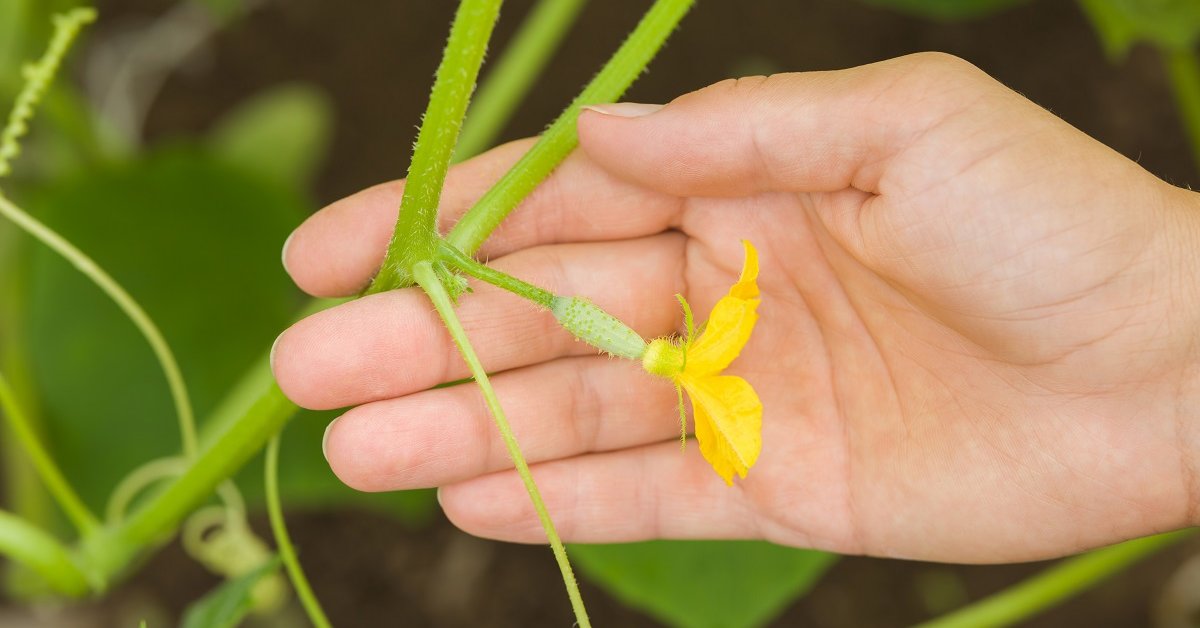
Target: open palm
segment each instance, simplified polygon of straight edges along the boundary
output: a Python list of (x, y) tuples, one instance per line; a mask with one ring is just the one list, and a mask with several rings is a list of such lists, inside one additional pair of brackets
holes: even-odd
[[(582, 148), (505, 223), (484, 249), (495, 265), (561, 294), (586, 295), (648, 336), (671, 334), (682, 324), (674, 293), (685, 294), (701, 318), (738, 276), (742, 238), (754, 242), (762, 257), (760, 325), (731, 371), (751, 381), (764, 401), (763, 454), (745, 480), (727, 488), (693, 447), (680, 453), (673, 389), (627, 362), (596, 356), (531, 305), (483, 285), (463, 300), (460, 313), (500, 394), (561, 533), (569, 541), (618, 541), (651, 538), (759, 538), (844, 552), (972, 562), (1019, 560), (1057, 555), (1197, 521), (1196, 430), (1184, 421), (1195, 352), (1194, 195), (1168, 186), (958, 60), (927, 54), (846, 71), (730, 81), (683, 97), (660, 110), (622, 104), (581, 116)], [(325, 453), (343, 481), (367, 491), (443, 485), (442, 504), (454, 523), (478, 535), (538, 542), (542, 530), (474, 388), (426, 389), (466, 375), (439, 323), (419, 291), (407, 290), (364, 298), (304, 320), (281, 337), (274, 361), (279, 384), (300, 405), (322, 408), (356, 406), (330, 427)], [(319, 295), (351, 294), (373, 274), (392, 228), (401, 184), (386, 184), (327, 207), (296, 232), (284, 260), (300, 287)], [(516, 142), (453, 170), (442, 206), (448, 224), (527, 147)]]

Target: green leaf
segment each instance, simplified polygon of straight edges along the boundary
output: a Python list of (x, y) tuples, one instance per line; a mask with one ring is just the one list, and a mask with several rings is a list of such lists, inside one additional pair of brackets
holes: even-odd
[[(60, 181), (28, 201), (28, 208), (90, 255), (128, 289), (159, 325), (178, 357), (198, 415), (204, 421), (252, 364), (264, 358), (275, 337), (290, 324), (302, 300), (278, 261), (282, 241), (310, 210), (295, 190), (223, 162), (193, 145), (156, 150), (136, 162), (109, 166)], [(33, 377), (45, 405), (51, 449), (91, 509), (103, 512), (108, 493), (125, 474), (153, 458), (178, 454), (180, 440), (166, 384), (148, 347), (115, 306), (72, 268), (41, 247), (31, 245), (28, 332)], [(347, 488), (332, 474), (320, 451), (322, 436), (334, 413), (300, 412), (288, 429), (280, 465), (281, 493), (287, 507), (321, 508), (348, 502), (395, 514), (414, 526), (429, 520), (436, 506), (432, 490), (370, 496)], [(263, 503), (261, 459), (248, 463), (239, 480), (251, 505)]]
[(982, 17), (1030, 1), (1028, 0), (860, 0), (864, 3), (932, 19), (948, 21)]
[[(288, 426), (284, 434), (280, 457), (280, 493), (287, 509), (319, 509), (345, 505), (353, 505), (391, 514), (409, 526), (418, 527), (430, 522), (437, 511), (436, 490), (414, 490), (383, 493), (364, 493), (348, 488), (332, 473), (321, 452), (321, 446), (326, 426), (337, 416), (336, 412), (300, 411)], [(264, 497), (262, 457), (257, 455), (238, 476), (238, 483), (251, 503), (263, 503)]]
[(205, 7), (212, 12), (215, 17), (224, 22), (229, 22), (244, 15), (249, 9), (245, 0), (196, 0), (197, 3)]
[(210, 144), (214, 151), (229, 163), (237, 164), (250, 171), (256, 171), (269, 178), (303, 189), (310, 181), (329, 145), (332, 125), (332, 109), (328, 99), (322, 92), (310, 86), (295, 84), (275, 87), (257, 95), (228, 114), (213, 128)]
[(805, 594), (837, 559), (837, 555), (817, 551), (788, 548), (764, 542), (738, 541), (653, 541), (641, 543), (610, 545), (576, 545), (571, 547), (571, 555), (585, 576), (631, 607), (637, 608), (670, 625), (688, 628), (736, 628), (760, 626), (771, 620), (792, 601)]
[(275, 557), (259, 567), (237, 578), (225, 582), (190, 606), (185, 613), (180, 628), (235, 628), (253, 608), (253, 592), (255, 587), (263, 578), (279, 569), (280, 563), (279, 558)]
[[(300, 299), (279, 264), (278, 247), (307, 210), (297, 194), (216, 161), (195, 148), (179, 147), (155, 152), (144, 159), (101, 169), (59, 182), (29, 203), (31, 210), (106, 268), (146, 309), (176, 351), (198, 416), (204, 417), (250, 362), (257, 358), (288, 323)], [(32, 247), (28, 327), (34, 378), (42, 393), (56, 455), (91, 507), (102, 512), (107, 493), (126, 472), (152, 458), (179, 452), (179, 434), (165, 383), (148, 347), (117, 308), (79, 273), (42, 247)]]
[(1200, 3), (1195, 0), (1079, 0), (1084, 13), (1090, 18), (1110, 57), (1118, 59), (1124, 56), (1132, 45), (1140, 41), (1148, 42), (1170, 50), (1186, 50), (1195, 46), (1200, 40)]
[[(19, 82), (19, 69), (24, 41), (23, 37), (29, 0), (4, 0), (0, 5), (0, 76), (0, 85)], [(5, 102), (0, 106), (0, 110), (7, 111), (9, 103)]]

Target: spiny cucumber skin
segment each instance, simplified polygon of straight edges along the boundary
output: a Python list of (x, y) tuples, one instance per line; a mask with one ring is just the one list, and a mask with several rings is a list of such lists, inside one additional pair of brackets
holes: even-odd
[(618, 319), (587, 300), (579, 297), (555, 297), (551, 304), (551, 311), (562, 326), (579, 339), (611, 355), (627, 359), (640, 360), (646, 349), (646, 342), (633, 330)]

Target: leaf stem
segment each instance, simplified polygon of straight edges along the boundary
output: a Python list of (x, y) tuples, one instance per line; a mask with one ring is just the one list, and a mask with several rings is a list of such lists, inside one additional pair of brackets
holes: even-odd
[(576, 21), (587, 0), (539, 0), (526, 17), (492, 68), (487, 73), (469, 109), (455, 152), (454, 162), (471, 157), (489, 148), (526, 95), (569, 30)]
[(141, 306), (121, 285), (88, 256), (60, 235), (22, 210), (0, 193), (0, 215), (5, 217), (68, 261), (106, 294), (127, 316), (147, 341), (156, 357), (166, 378), (178, 418), (185, 456), (195, 456), (197, 441), (194, 415), (188, 391), (177, 361), (161, 331)]
[(0, 553), (38, 574), (55, 592), (74, 597), (83, 597), (93, 589), (93, 585), (67, 549), (58, 540), (22, 519), (4, 511), (0, 511)]
[(462, 0), (459, 5), (416, 141), (394, 233), (381, 268), (366, 292), (371, 294), (411, 284), (411, 267), (418, 261), (432, 260), (436, 252), (438, 205), (447, 170), (486, 49), (500, 9), (501, 0)]
[(466, 255), (442, 240), (438, 250), (438, 259), (448, 265), (476, 278), (506, 290), (548, 309), (552, 307), (555, 295), (546, 290), (483, 264)]
[(48, 490), (80, 533), (85, 536), (97, 531), (100, 526), (98, 519), (87, 507), (72, 487), (42, 444), (19, 404), (14, 392), (6, 379), (0, 373), (0, 406), (11, 430)]
[(657, 0), (635, 29), (601, 70), (550, 126), (535, 145), (473, 206), (455, 226), (447, 238), (450, 244), (468, 254), (473, 254), (488, 236), (519, 203), (558, 166), (578, 144), (577, 117), (584, 106), (617, 100), (642, 72), (692, 5), (694, 0)]
[(1164, 50), (1167, 71), (1183, 125), (1190, 138), (1191, 149), (1196, 166), (1200, 169), (1200, 62), (1195, 51), (1188, 49), (1178, 49), (1176, 50)]
[(980, 626), (998, 626), (1014, 624), (1054, 606), (1104, 580), (1135, 562), (1161, 549), (1184, 539), (1195, 533), (1195, 528), (1137, 539), (1097, 550), (1066, 560), (1008, 589), (921, 625), (920, 628), (972, 628)]
[(331, 628), (331, 624), (325, 614), (310, 585), (300, 564), (285, 524), (280, 501), (278, 485), (278, 461), (280, 437), (277, 433), (268, 443), (265, 456), (265, 482), (266, 502), (270, 523), (280, 557), (283, 562), (296, 593), (312, 624), (317, 628)]
[(556, 559), (578, 624), (582, 628), (590, 628), (590, 623), (567, 554), (543, 501), (532, 475), (485, 370), (473, 348), (456, 314), (451, 297), (437, 276), (430, 262), (420, 262), (413, 269), (414, 278), (431, 299), (477, 383), (533, 504)]

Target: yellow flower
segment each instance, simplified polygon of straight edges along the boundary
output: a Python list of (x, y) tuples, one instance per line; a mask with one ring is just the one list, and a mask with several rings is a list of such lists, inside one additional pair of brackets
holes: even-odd
[(686, 390), (692, 403), (696, 435), (702, 455), (728, 484), (732, 485), (734, 472), (744, 478), (760, 454), (762, 405), (754, 389), (742, 378), (720, 374), (738, 355), (749, 339), (757, 318), (756, 309), (759, 303), (757, 252), (749, 241), (743, 241), (746, 256), (740, 279), (714, 307), (703, 332), (696, 339), (690, 306), (680, 297), (688, 329), (687, 337), (680, 342), (660, 338), (650, 343), (643, 357), (643, 368), (648, 372), (671, 379), (675, 385), (679, 399), (681, 418), (685, 422), (682, 391)]

